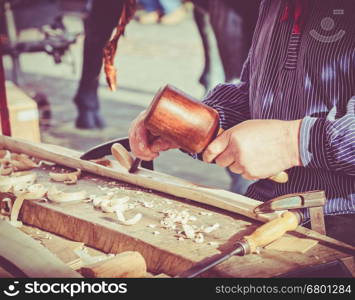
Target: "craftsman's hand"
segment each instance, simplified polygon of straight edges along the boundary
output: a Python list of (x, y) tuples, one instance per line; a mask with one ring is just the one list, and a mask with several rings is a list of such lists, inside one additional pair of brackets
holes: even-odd
[(146, 115), (146, 111), (142, 111), (132, 123), (129, 130), (129, 140), (132, 153), (137, 157), (143, 160), (149, 161), (155, 159), (159, 154), (159, 152), (168, 150), (173, 148), (177, 148), (176, 145), (159, 137), (153, 137), (146, 128), (144, 124), (144, 120)]
[(203, 161), (211, 163), (214, 159), (218, 165), (222, 167), (228, 167), (232, 172), (240, 174), (245, 178), (253, 180), (257, 179), (266, 178), (277, 174), (292, 167), (301, 165), (299, 154), (299, 143), (298, 139), (301, 120), (291, 121), (267, 120), (248, 120), (237, 125), (227, 130), (217, 137), (206, 149), (203, 154)]

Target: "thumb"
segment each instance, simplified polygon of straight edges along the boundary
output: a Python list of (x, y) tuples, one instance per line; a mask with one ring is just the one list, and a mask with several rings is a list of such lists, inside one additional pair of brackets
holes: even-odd
[(214, 139), (207, 147), (203, 153), (203, 161), (210, 163), (214, 161), (216, 157), (226, 150), (227, 146), (229, 145), (230, 135), (228, 131), (225, 131)]

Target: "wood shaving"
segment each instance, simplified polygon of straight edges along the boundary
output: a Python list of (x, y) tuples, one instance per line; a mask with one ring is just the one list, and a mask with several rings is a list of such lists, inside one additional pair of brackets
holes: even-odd
[(12, 176), (0, 176), (0, 185), (4, 185), (9, 184), (14, 185), (18, 184), (22, 184), (26, 183), (29, 184), (33, 184), (37, 177), (37, 176), (35, 173), (31, 172), (16, 172), (12, 174), (10, 175)]
[(123, 212), (128, 209), (128, 205), (129, 197), (125, 196), (127, 197), (120, 198), (116, 198), (108, 200), (105, 200), (101, 202), (100, 207), (103, 212), (111, 213), (116, 211), (120, 211)]
[(118, 220), (120, 224), (125, 225), (133, 225), (140, 221), (141, 217), (142, 219), (142, 215), (141, 213), (137, 213), (135, 216), (128, 220), (126, 220), (123, 214), (120, 210), (117, 210), (115, 211), (117, 219)]
[(95, 263), (101, 261), (103, 261), (110, 258), (115, 255), (110, 254), (106, 255), (91, 256), (90, 253), (89, 255), (86, 248), (83, 248), (79, 249), (75, 249), (74, 252), (80, 259), (82, 263), (82, 265), (87, 265)]
[(11, 159), (9, 162), (9, 166), (15, 171), (23, 171), (32, 169), (37, 167), (40, 165), (36, 164), (33, 160), (31, 160), (29, 156), (24, 154), (18, 154), (15, 153), (11, 154)]
[(149, 208), (153, 208), (154, 206), (153, 202), (152, 201), (138, 200), (138, 203), (142, 205), (144, 207)]
[(206, 212), (202, 211), (198, 213), (203, 216), (211, 216), (214, 214), (210, 212)]
[(81, 201), (87, 198), (86, 195), (86, 191), (71, 192), (67, 192), (59, 191), (56, 187), (52, 186), (48, 191), (47, 194), (47, 198), (51, 201), (58, 203), (64, 203), (68, 202)]
[(203, 234), (199, 232), (200, 233), (197, 233), (194, 239), (194, 240), (196, 243), (200, 243), (200, 244), (204, 242), (204, 238)]
[(22, 222), (18, 221), (18, 216), (24, 201), (25, 200), (33, 200), (38, 199), (44, 197), (47, 191), (47, 188), (40, 184), (36, 184), (25, 187), (20, 187), (16, 186), (13, 188), (13, 192), (16, 197), (11, 210), (10, 218), (10, 222), (13, 226), (17, 227), (21, 227), (22, 226)]
[(205, 228), (203, 230), (204, 233), (210, 233), (215, 230), (219, 228), (221, 226), (217, 223), (213, 225)]
[(152, 228), (156, 228), (157, 225), (155, 224), (150, 224), (148, 225), (147, 226), (147, 227)]
[(185, 224), (183, 224), (182, 227), (185, 234), (187, 238), (192, 239), (196, 238), (195, 237), (195, 231), (192, 226)]
[(216, 247), (219, 246), (219, 243), (215, 242), (208, 242), (208, 245)]
[(81, 174), (81, 170), (79, 169), (76, 170), (76, 171), (68, 173), (56, 173), (50, 172), (49, 175), (50, 179), (57, 182), (63, 182), (66, 184), (76, 184), (78, 179), (79, 178)]
[(119, 143), (114, 143), (111, 148), (111, 152), (114, 157), (119, 163), (121, 166), (128, 170), (132, 167), (134, 160), (130, 153)]
[(2, 149), (1, 151), (0, 149), (0, 163), (7, 162), (11, 160), (11, 152), (7, 150)]
[(13, 187), (16, 186), (21, 186), (30, 185), (34, 183), (37, 177), (36, 173), (30, 172), (17, 172), (13, 173), (9, 176), (0, 176), (0, 192), (10, 192)]

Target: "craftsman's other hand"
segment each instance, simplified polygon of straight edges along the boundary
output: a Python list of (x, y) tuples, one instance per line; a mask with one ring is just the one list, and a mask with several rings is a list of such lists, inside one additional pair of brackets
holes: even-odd
[(132, 123), (129, 130), (129, 140), (132, 153), (137, 157), (143, 160), (149, 161), (155, 159), (159, 154), (159, 152), (168, 150), (169, 149), (176, 148), (178, 147), (174, 144), (159, 137), (153, 137), (147, 129), (144, 124), (144, 120), (146, 116), (146, 111), (142, 111)]
[(225, 131), (209, 144), (203, 154), (203, 160), (210, 163), (215, 160), (216, 164), (222, 167), (228, 167), (232, 172), (240, 174), (247, 179), (253, 180), (267, 178), (295, 166), (301, 166), (299, 151), (299, 143), (298, 139), (301, 120), (290, 121), (270, 120), (248, 120), (237, 125)]

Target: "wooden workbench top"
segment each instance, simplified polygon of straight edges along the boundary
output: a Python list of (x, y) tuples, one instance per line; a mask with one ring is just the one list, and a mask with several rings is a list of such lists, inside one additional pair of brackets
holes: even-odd
[[(221, 253), (232, 247), (235, 241), (250, 233), (260, 224), (256, 221), (248, 219), (240, 215), (227, 212), (191, 201), (144, 189), (125, 183), (92, 175), (85, 175), (74, 185), (69, 186), (61, 183), (49, 182), (48, 173), (51, 167), (33, 170), (38, 174), (37, 182), (46, 185), (56, 185), (60, 190), (69, 191), (87, 190), (88, 195), (97, 195), (104, 194), (109, 190), (114, 191), (123, 196), (129, 196), (134, 208), (126, 212), (127, 218), (139, 212), (143, 214), (143, 218), (136, 224), (131, 226), (122, 225), (118, 223), (113, 213), (105, 213), (94, 208), (92, 204), (87, 202), (58, 204), (48, 202), (32, 201), (25, 201), (21, 210), (20, 219), (26, 224), (34, 226), (103, 251), (107, 253), (119, 253), (125, 251), (132, 250), (140, 252), (146, 260), (149, 271), (153, 273), (163, 273), (173, 276), (185, 270), (200, 261)], [(233, 257), (226, 262), (205, 273), (204, 276), (235, 277), (273, 277), (308, 266), (329, 262), (350, 256), (330, 244), (326, 245), (320, 243), (304, 254), (289, 252), (281, 252), (274, 250), (264, 250), (259, 254), (253, 254), (243, 257)], [(208, 234), (204, 234), (206, 240), (202, 243), (197, 243), (189, 239), (179, 240), (175, 232), (161, 227), (160, 222), (164, 215), (164, 211), (169, 210), (186, 211), (197, 219), (189, 222), (189, 224), (210, 226), (217, 223), (221, 226), (216, 230)], [(305, 238), (299, 233), (291, 233), (290, 235)], [(312, 239), (318, 235), (312, 233)]]

